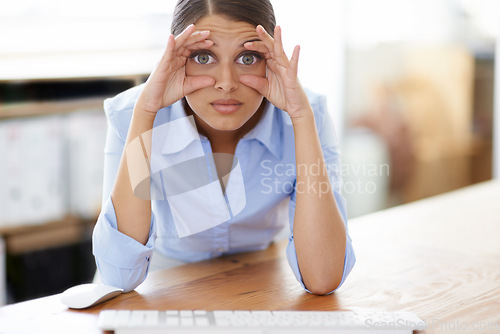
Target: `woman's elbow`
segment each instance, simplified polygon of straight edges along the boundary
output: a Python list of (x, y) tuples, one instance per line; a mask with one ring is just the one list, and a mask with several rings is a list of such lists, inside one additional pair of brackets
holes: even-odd
[(326, 280), (328, 279), (320, 280), (316, 280), (307, 284), (306, 285), (307, 290), (316, 295), (325, 295), (329, 294), (333, 292), (339, 287), (341, 282), (341, 277), (340, 279)]
[(327, 295), (335, 291), (338, 286), (339, 285), (326, 285), (324, 286), (314, 286), (308, 287), (308, 289), (312, 294), (321, 296), (323, 295)]
[(147, 273), (147, 268), (143, 268), (143, 270), (134, 270), (128, 269), (114, 268), (110, 271), (112, 272), (104, 270), (104, 271), (99, 270), (99, 274), (102, 282), (107, 285), (122, 289), (124, 293), (132, 291), (136, 288), (145, 280)]

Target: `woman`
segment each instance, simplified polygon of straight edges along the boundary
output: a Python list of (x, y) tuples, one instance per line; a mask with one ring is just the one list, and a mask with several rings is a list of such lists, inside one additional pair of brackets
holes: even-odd
[(265, 249), (289, 221), (291, 229), (287, 251), (289, 263), (300, 284), (313, 294), (328, 294), (340, 286), (354, 265), (355, 258), (347, 231), (345, 204), (339, 192), (339, 164), (338, 149), (324, 99), (303, 89), (297, 77), (299, 46), (295, 47), (290, 59), (284, 54), (280, 27), (276, 27), (272, 5), (268, 0), (181, 0), (177, 4), (165, 53), (146, 83), (104, 102), (109, 125), (107, 140), (103, 208), (93, 234), (94, 253), (102, 282), (131, 291), (144, 280), (153, 259), (163, 259), (167, 264), (193, 262), (231, 253)]

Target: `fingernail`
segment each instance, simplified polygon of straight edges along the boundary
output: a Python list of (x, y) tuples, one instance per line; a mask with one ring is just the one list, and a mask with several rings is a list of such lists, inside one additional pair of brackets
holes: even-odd
[(202, 31), (201, 30), (200, 35), (205, 36), (209, 35), (210, 31)]
[(194, 24), (191, 24), (187, 26), (183, 31), (183, 32), (188, 30), (191, 29), (192, 26), (194, 26)]

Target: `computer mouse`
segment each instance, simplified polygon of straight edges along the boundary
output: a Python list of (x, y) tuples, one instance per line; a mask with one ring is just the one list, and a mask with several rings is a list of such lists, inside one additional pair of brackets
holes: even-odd
[(75, 286), (67, 289), (61, 295), (61, 302), (70, 308), (77, 309), (81, 309), (88, 308), (115, 297), (119, 295), (123, 292), (123, 289), (103, 284), (88, 283)]

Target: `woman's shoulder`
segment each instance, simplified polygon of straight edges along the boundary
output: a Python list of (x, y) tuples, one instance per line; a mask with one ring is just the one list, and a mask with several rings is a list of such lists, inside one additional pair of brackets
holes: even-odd
[(131, 120), (134, 107), (138, 97), (144, 85), (142, 84), (126, 90), (113, 97), (104, 100), (104, 111), (108, 121), (108, 125), (111, 129), (115, 130), (122, 139), (125, 139), (126, 137)]
[[(104, 102), (104, 111), (108, 121), (109, 127), (115, 130), (122, 139), (126, 138), (132, 117), (133, 111), (137, 100), (145, 84), (140, 84), (140, 85), (130, 88), (122, 92), (111, 98), (107, 98)], [(159, 112), (156, 119), (155, 120), (155, 124), (163, 118), (169, 117), (170, 113)], [(172, 107), (169, 106), (163, 109), (168, 109)], [(160, 113), (162, 117), (157, 117)], [(169, 120), (161, 120), (164, 122)]]
[(309, 89), (305, 88), (304, 90), (305, 90), (314, 113), (316, 117), (321, 116), (321, 117), (327, 112), (326, 107), (326, 96)]
[(118, 113), (124, 112), (128, 110), (133, 110), (138, 97), (143, 88), (144, 84), (140, 84), (140, 85), (130, 88), (122, 92), (111, 98), (107, 98), (104, 102), (104, 109), (107, 116), (113, 116)]

